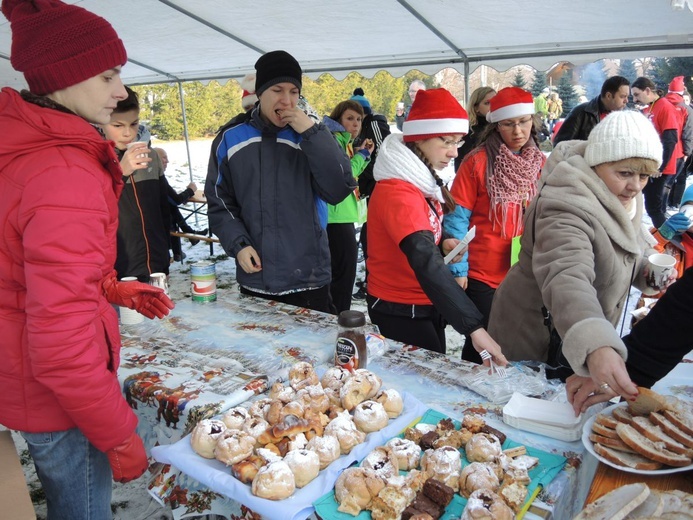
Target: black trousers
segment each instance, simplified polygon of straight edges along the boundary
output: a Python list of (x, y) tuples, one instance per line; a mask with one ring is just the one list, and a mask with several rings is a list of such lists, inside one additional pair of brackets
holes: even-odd
[(686, 161), (681, 157), (677, 162), (677, 171), (674, 182), (669, 193), (668, 204), (670, 206), (678, 208), (680, 206), (682, 198), (686, 188), (686, 184), (690, 159)]
[(650, 178), (647, 184), (643, 190), (645, 208), (652, 221), (653, 227), (658, 228), (666, 221), (666, 207), (671, 186), (675, 180), (676, 175), (662, 175), (656, 178)]
[(342, 224), (327, 224), (327, 230), (331, 259), (332, 280), (330, 286), (331, 297), (338, 313), (350, 309), (356, 273), (358, 249), (353, 222)]
[[(367, 298), (369, 316), (372, 323), (378, 326), (381, 334), (390, 339), (436, 352), (446, 354), (445, 320), (432, 306), (416, 306), (417, 310), (424, 309), (422, 316), (411, 317), (411, 305), (395, 304), (389, 302), (377, 301), (370, 294)], [(405, 315), (409, 311), (409, 316)]]
[(271, 295), (258, 293), (241, 286), (240, 289), (241, 294), (247, 295), (297, 306), (331, 314), (336, 314), (335, 309), (330, 297), (329, 286), (324, 286), (316, 289), (300, 291), (283, 295)]
[[(465, 292), (470, 299), (481, 313), (483, 317), (484, 328), (488, 328), (488, 324), (493, 298), (495, 293), (495, 289), (480, 281), (468, 278), (468, 286)], [(470, 338), (467, 336), (462, 352), (462, 359), (478, 363), (482, 363), (479, 353), (474, 349)]]

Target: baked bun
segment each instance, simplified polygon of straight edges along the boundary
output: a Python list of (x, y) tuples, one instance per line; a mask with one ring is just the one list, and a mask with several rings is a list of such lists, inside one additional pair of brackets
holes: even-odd
[(484, 463), (478, 462), (473, 462), (462, 469), (459, 479), (459, 490), (460, 494), (467, 498), (475, 491), (479, 489), (486, 489), (496, 492), (500, 484), (499, 478), (491, 467)]
[(222, 416), (222, 420), (228, 429), (235, 429), (239, 430), (242, 429), (243, 425), (249, 416), (247, 409), (239, 406), (230, 409)]
[(285, 386), (280, 382), (276, 382), (271, 387), (268, 395), (271, 400), (278, 400), (286, 404), (294, 400), (295, 396), (295, 390), (290, 386)]
[(369, 507), (373, 499), (385, 486), (385, 482), (376, 475), (372, 470), (358, 467), (351, 467), (344, 470), (337, 479), (335, 483), (335, 499), (339, 504), (338, 510), (351, 515), (356, 516), (363, 510)]
[(301, 403), (306, 410), (315, 413), (324, 413), (330, 408), (330, 400), (319, 383), (315, 385), (307, 386), (298, 391), (296, 395), (296, 400)]
[(382, 404), (389, 418), (396, 418), (403, 412), (403, 401), (399, 392), (394, 389), (385, 389), (378, 392), (374, 398), (374, 400)]
[(361, 403), (354, 408), (353, 415), (353, 420), (357, 428), (363, 432), (368, 433), (378, 431), (384, 428), (388, 425), (389, 417), (382, 404), (369, 400)]
[(252, 417), (258, 417), (264, 419), (267, 412), (271, 404), (272, 400), (268, 398), (262, 398), (252, 403), (248, 410), (248, 414)]
[(211, 419), (206, 419), (197, 423), (192, 432), (190, 441), (192, 449), (199, 455), (205, 458), (214, 459), (214, 450), (217, 440), (226, 429), (226, 425), (222, 421)]
[(251, 456), (256, 443), (256, 439), (245, 432), (238, 430), (226, 430), (218, 439), (214, 450), (214, 454), (216, 459), (230, 466)]
[(289, 467), (293, 473), (296, 487), (301, 488), (316, 478), (320, 470), (320, 461), (318, 455), (314, 451), (303, 449), (288, 452), (283, 460)]
[(324, 434), (333, 436), (337, 438), (339, 442), (342, 454), (347, 454), (357, 445), (365, 440), (366, 434), (360, 431), (356, 426), (352, 418), (347, 411), (339, 413), (325, 428)]
[(371, 394), (373, 387), (373, 382), (367, 378), (364, 374), (359, 374), (353, 376), (346, 381), (340, 390), (340, 399), (343, 408), (349, 411), (353, 410), (360, 403), (368, 399)]
[(411, 440), (395, 437), (387, 442), (386, 446), (390, 448), (393, 454), (397, 458), (399, 470), (408, 471), (418, 467), (422, 452), (421, 447)]
[(468, 500), (460, 520), (513, 520), (515, 516), (513, 512), (505, 502), (495, 493), (488, 490), (479, 489), (471, 494)]
[(486, 424), (484, 420), (481, 416), (474, 414), (465, 414), (463, 418), (462, 424), (462, 428), (466, 429), (473, 433), (480, 433), (482, 429)]
[(306, 449), (313, 451), (318, 455), (320, 463), (320, 469), (325, 469), (330, 464), (341, 456), (341, 449), (339, 441), (336, 436), (328, 435), (314, 437), (307, 442)]
[(281, 500), (287, 498), (292, 495), (295, 490), (295, 485), (294, 476), (288, 465), (283, 461), (275, 461), (261, 468), (253, 480), (251, 490), (255, 496), (272, 500)]
[(374, 373), (366, 369), (357, 369), (354, 374), (355, 377), (362, 377), (367, 379), (371, 384), (371, 389), (369, 393), (366, 398), (369, 399), (373, 398), (380, 390), (382, 386), (382, 382), (381, 378)]
[(498, 440), (494, 435), (483, 433), (477, 433), (472, 436), (465, 446), (466, 457), (469, 462), (488, 462), (493, 460), (501, 454), (502, 450), (501, 446)]
[(338, 392), (346, 381), (351, 377), (351, 373), (347, 370), (340, 366), (332, 366), (326, 371), (321, 380), (321, 384), (323, 388), (329, 388)]
[(234, 464), (231, 467), (231, 474), (236, 478), (243, 483), (248, 484), (252, 483), (253, 480), (260, 468), (267, 463), (265, 459), (258, 455), (251, 455), (250, 457)]
[(319, 379), (312, 365), (306, 362), (299, 362), (294, 364), (289, 373), (289, 381), (292, 388), (297, 391), (308, 386), (319, 384)]
[(252, 417), (242, 425), (242, 430), (256, 439), (262, 435), (269, 427), (269, 423), (263, 419), (259, 417)]
[(458, 491), (459, 487), (459, 479), (461, 471), (461, 455), (459, 450), (449, 447), (445, 447), (437, 449), (424, 451), (421, 461), (421, 468), (428, 478), (434, 478), (451, 487), (454, 491)]
[(376, 448), (365, 457), (361, 463), (361, 467), (372, 469), (381, 479), (386, 480), (399, 474), (398, 460), (389, 447), (380, 446)]

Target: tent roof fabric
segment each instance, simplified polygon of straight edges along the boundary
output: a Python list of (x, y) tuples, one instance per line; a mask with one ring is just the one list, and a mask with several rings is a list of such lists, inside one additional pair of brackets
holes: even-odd
[[(479, 2), (455, 0), (378, 0), (360, 4), (349, 0), (254, 0), (246, 2), (223, 0), (68, 0), (108, 19), (124, 41), (130, 61), (123, 70), (123, 79), (128, 85), (183, 81), (240, 78), (254, 69), (254, 63), (262, 53), (282, 48), (296, 57), (307, 75), (314, 78), (328, 71), (339, 80), (354, 70), (369, 78), (382, 69), (398, 77), (414, 68), (431, 75), (448, 66), (463, 73), (472, 71), (482, 63), (501, 71), (523, 63), (544, 71), (562, 59), (578, 64), (605, 58), (632, 58), (648, 56), (693, 56), (693, 11), (672, 9), (670, 0), (487, 0)], [(13, 70), (9, 61), (11, 41), (10, 24), (0, 16), (0, 86), (24, 87), (23, 75)]]

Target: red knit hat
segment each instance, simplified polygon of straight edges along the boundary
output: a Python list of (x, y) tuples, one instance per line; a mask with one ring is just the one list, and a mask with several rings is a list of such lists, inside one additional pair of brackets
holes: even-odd
[(411, 142), (454, 134), (467, 134), (469, 129), (468, 114), (450, 92), (443, 88), (437, 89), (419, 90), (406, 120), (403, 125), (404, 142)]
[(684, 82), (684, 76), (678, 76), (673, 78), (668, 87), (668, 92), (675, 93), (681, 95), (683, 95), (685, 89)]
[(514, 118), (534, 114), (535, 112), (533, 99), (531, 93), (519, 87), (507, 87), (502, 89), (494, 96), (490, 99), (490, 110), (485, 117), (488, 123), (496, 123), (505, 119)]
[(126, 63), (127, 57), (124, 46), (112, 26), (104, 19), (82, 8), (55, 0), (2, 0), (1, 11), (10, 22), (12, 32), (11, 63), (15, 70), (23, 72), (30, 89), (34, 94), (43, 95), (74, 85), (115, 67)]
[(248, 110), (253, 107), (258, 100), (255, 90), (256, 75), (253, 73), (249, 73), (241, 80), (240, 85), (243, 90), (242, 95), (241, 101), (243, 110)]

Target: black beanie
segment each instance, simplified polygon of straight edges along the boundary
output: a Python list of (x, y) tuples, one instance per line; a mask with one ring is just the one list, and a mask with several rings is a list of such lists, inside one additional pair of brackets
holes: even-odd
[(255, 64), (256, 73), (256, 95), (259, 96), (268, 88), (278, 83), (287, 82), (294, 84), (300, 90), (302, 86), (302, 71), (300, 66), (296, 59), (288, 53), (282, 50), (268, 52), (260, 57)]

